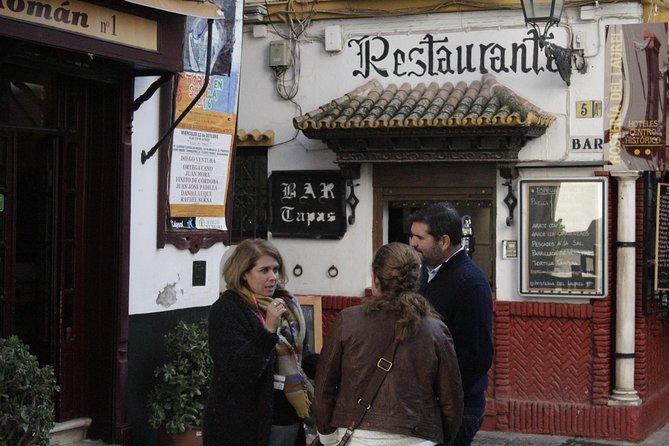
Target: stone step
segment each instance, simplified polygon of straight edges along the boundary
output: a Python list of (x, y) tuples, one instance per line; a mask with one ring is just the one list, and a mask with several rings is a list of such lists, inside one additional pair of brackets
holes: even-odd
[(91, 425), (92, 419), (83, 417), (58, 423), (52, 428), (49, 435), (50, 439), (50, 445), (54, 446), (69, 445), (76, 444), (86, 439), (87, 429)]
[(79, 442), (69, 444), (69, 445), (66, 446), (122, 446), (120, 445), (112, 445), (105, 443), (101, 440), (84, 440)]

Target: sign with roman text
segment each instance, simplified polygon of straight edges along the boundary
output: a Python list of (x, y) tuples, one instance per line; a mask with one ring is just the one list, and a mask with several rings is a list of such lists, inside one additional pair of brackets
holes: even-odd
[(158, 25), (156, 21), (125, 13), (116, 10), (82, 1), (74, 0), (65, 1), (47, 0), (34, 1), (22, 0), (5, 1), (0, 0), (0, 17), (41, 25), (72, 33), (84, 35), (96, 39), (112, 42), (155, 52), (158, 48)]
[(606, 296), (606, 179), (529, 179), (520, 181), (521, 247), (520, 252), (520, 292), (525, 295), (540, 296), (583, 297), (590, 298)]
[(346, 231), (345, 182), (339, 171), (274, 171), (270, 177), (270, 230), (273, 237), (292, 237), (337, 239), (342, 237)]

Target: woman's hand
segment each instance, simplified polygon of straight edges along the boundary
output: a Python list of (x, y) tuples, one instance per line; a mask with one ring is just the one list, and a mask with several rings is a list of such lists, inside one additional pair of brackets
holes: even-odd
[(277, 298), (270, 303), (267, 308), (264, 327), (267, 331), (271, 333), (275, 333), (278, 329), (281, 317), (287, 310), (285, 303), (282, 298)]

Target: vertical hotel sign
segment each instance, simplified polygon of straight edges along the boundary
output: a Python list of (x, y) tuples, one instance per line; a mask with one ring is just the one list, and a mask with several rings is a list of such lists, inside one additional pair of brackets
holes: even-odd
[(612, 166), (613, 170), (630, 170), (651, 171), (664, 170), (666, 162), (666, 132), (667, 78), (666, 70), (667, 48), (667, 23), (645, 23), (644, 24), (610, 25), (607, 30), (606, 43), (604, 145), (605, 158)]
[[(212, 32), (212, 48), (211, 75), (204, 94), (177, 127), (173, 133), (169, 194), (169, 228), (174, 229), (190, 229), (227, 230), (225, 216), (227, 191), (230, 177), (231, 155), (236, 125), (241, 42), (241, 16), (242, 0), (218, 0), (217, 4), (223, 9), (226, 18), (214, 21)], [(197, 95), (205, 82), (207, 27), (206, 19), (188, 17), (184, 49), (184, 72), (179, 75), (176, 96), (175, 115), (179, 116)]]

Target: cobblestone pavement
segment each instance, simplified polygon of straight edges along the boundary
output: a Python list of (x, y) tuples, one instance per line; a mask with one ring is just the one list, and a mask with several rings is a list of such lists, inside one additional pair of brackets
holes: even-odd
[(643, 441), (638, 443), (602, 439), (584, 438), (574, 438), (562, 436), (523, 434), (512, 432), (480, 431), (471, 446), (669, 446), (669, 422), (660, 430), (656, 432)]

